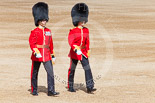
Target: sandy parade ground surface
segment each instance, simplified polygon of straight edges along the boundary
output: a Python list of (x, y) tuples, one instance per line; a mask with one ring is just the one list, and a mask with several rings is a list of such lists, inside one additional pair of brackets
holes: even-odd
[[(31, 30), (35, 28), (32, 13), (32, 6), (39, 0), (1, 0), (0, 7), (0, 103), (154, 103), (155, 99), (155, 23), (155, 0), (56, 0), (42, 0), (49, 4), (49, 9), (50, 19), (47, 25), (47, 27), (51, 29), (54, 43), (54, 48), (56, 55), (56, 63), (54, 67), (56, 90), (60, 92), (59, 97), (47, 97), (47, 74), (42, 64), (40, 68), (38, 82), (38, 89), (39, 95), (34, 97), (30, 93), (31, 90), (30, 85), (31, 59), (30, 60), (31, 52), (28, 40)], [(68, 92), (66, 86), (68, 71), (70, 60), (68, 57), (68, 53), (70, 48), (67, 40), (69, 29), (73, 28), (70, 13), (72, 6), (79, 2), (85, 2), (89, 7), (90, 14), (89, 15), (89, 21), (86, 26), (90, 29), (90, 39), (91, 57), (89, 58), (92, 71), (94, 77), (96, 92), (93, 94), (86, 94), (84, 71), (80, 63), (78, 65), (76, 69), (75, 80), (75, 87), (77, 91), (76, 93), (72, 93)]]

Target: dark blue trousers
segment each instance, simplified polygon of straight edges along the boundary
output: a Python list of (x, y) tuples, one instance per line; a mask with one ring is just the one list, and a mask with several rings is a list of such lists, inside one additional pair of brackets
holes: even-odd
[[(81, 61), (80, 61), (85, 72), (85, 76), (86, 86), (87, 88), (92, 89), (94, 87), (94, 83), (92, 74), (91, 69), (90, 67), (88, 58), (86, 58), (83, 56)], [(68, 88), (73, 88), (74, 82), (74, 77), (75, 71), (78, 61), (79, 60), (71, 59), (70, 67), (68, 71)]]
[[(52, 91), (55, 92), (54, 82), (54, 78), (53, 67), (51, 60), (50, 61), (44, 62), (42, 62), (47, 73), (47, 77), (48, 91)], [(31, 77), (31, 89), (32, 93), (35, 92), (37, 92), (37, 89), (38, 85), (37, 87), (38, 78), (38, 74), (41, 62), (33, 61), (32, 62)]]

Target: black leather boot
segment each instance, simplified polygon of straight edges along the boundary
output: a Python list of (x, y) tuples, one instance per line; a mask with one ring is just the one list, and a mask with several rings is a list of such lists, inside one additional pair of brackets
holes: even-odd
[(75, 92), (77, 91), (73, 88), (69, 88), (68, 92), (69, 91), (71, 92)]
[(60, 94), (61, 93), (57, 92), (48, 91), (48, 96), (55, 96)]
[(38, 94), (35, 90), (32, 94), (34, 96), (38, 96)]
[(92, 93), (98, 89), (95, 88), (87, 88), (87, 93)]

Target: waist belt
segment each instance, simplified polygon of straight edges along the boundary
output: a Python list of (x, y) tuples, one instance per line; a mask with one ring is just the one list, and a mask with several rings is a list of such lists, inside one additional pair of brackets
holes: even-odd
[(49, 45), (36, 45), (38, 49), (39, 48), (49, 48)]
[(80, 49), (85, 49), (86, 48), (85, 44), (84, 46), (80, 46)]

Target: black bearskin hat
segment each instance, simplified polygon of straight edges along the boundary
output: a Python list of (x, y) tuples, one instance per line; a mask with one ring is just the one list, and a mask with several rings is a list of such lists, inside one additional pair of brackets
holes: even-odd
[(78, 25), (78, 21), (79, 22), (82, 21), (80, 22), (85, 21), (85, 23), (88, 22), (88, 18), (89, 10), (88, 6), (84, 3), (78, 3), (75, 5), (74, 6), (71, 11), (71, 14), (73, 25), (76, 26)]
[(34, 18), (35, 24), (37, 26), (38, 26), (38, 22), (43, 20), (47, 20), (48, 21), (49, 20), (48, 13), (48, 5), (46, 3), (42, 2), (39, 2), (35, 4), (32, 9), (32, 13)]

